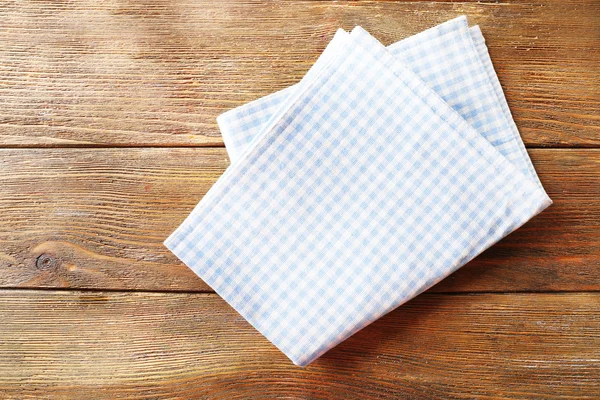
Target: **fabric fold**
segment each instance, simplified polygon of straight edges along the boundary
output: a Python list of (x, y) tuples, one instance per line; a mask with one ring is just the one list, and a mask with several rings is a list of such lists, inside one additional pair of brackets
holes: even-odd
[[(351, 33), (339, 32), (316, 64), (298, 85), (284, 94), (273, 94), (270, 100), (278, 107), (264, 109), (260, 118), (249, 108), (236, 116), (237, 129), (254, 132), (235, 162), (225, 172), (176, 231), (165, 241), (165, 245), (298, 366), (305, 366), (349, 336), (430, 287), (547, 207), (551, 201), (520, 160), (501, 146), (509, 141), (492, 141), (451, 106), (418, 75), (360, 27)], [(229, 126), (223, 117), (218, 124)]]
[[(461, 16), (389, 46), (389, 51), (418, 76), (485, 138), (496, 147), (531, 180), (541, 185), (510, 113), (501, 87), (492, 66), (479, 27), (469, 29), (466, 17)], [(221, 114), (217, 120), (232, 162), (235, 162), (244, 150), (286, 100), (294, 90), (294, 86)]]

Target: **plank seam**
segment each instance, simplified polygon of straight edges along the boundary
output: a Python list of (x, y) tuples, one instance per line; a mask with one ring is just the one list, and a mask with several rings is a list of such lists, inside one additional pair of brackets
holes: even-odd
[[(39, 291), (46, 292), (50, 291), (65, 292), (83, 292), (96, 293), (100, 292), (119, 293), (136, 293), (191, 294), (204, 294), (217, 295), (213, 290), (200, 290), (196, 291), (184, 290), (170, 290), (148, 289), (135, 289), (97, 288), (82, 288), (38, 287), (28, 287), (9, 286), (5, 287), (0, 287), (0, 291)], [(531, 290), (505, 291), (443, 291), (437, 292), (433, 291), (429, 291), (421, 294), (430, 295), (443, 295), (447, 296), (464, 295), (480, 295), (493, 294), (504, 295), (527, 294), (569, 294), (600, 293), (600, 289), (598, 290)]]
[[(151, 144), (143, 145), (115, 144), (108, 145), (100, 144), (87, 144), (83, 145), (73, 144), (62, 144), (58, 145), (54, 144), (44, 145), (37, 144), (33, 145), (23, 144), (8, 145), (0, 145), (0, 150), (7, 149), (16, 150), (21, 149), (25, 150), (32, 149), (38, 149), (42, 150), (49, 149), (162, 149), (191, 149), (195, 148), (202, 149), (220, 149), (225, 148), (225, 144), (202, 144), (180, 145)], [(579, 145), (526, 145), (526, 149), (541, 149), (574, 150), (578, 149), (587, 150), (600, 149), (600, 142), (599, 144)]]

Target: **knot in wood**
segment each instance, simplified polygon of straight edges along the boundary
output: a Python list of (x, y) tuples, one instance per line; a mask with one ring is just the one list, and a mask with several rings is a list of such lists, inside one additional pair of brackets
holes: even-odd
[(42, 254), (37, 258), (36, 263), (36, 267), (39, 269), (48, 269), (53, 268), (58, 264), (57, 260), (53, 257), (49, 255), (45, 254)]

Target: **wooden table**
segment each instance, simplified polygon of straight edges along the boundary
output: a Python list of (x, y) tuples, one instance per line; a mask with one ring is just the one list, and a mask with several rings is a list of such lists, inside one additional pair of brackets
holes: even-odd
[[(600, 3), (595, 0), (469, 2), (197, 0), (95, 1), (3, 1), (0, 9), (0, 398), (150, 398), (353, 398), (600, 398)], [(299, 81), (337, 29), (361, 25), (387, 44), (464, 13), (483, 30), (514, 116), (536, 167), (554, 205), (442, 283), (355, 335), (307, 368), (297, 368), (161, 245), (229, 164), (215, 120), (219, 113)]]

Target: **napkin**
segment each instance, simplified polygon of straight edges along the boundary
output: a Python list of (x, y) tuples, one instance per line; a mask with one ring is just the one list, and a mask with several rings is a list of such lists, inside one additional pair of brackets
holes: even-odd
[(311, 70), (247, 146), (181, 225), (164, 244), (297, 365), (305, 366), (335, 345), (445, 277), (551, 204), (546, 193), (393, 55), (359, 27), (350, 34), (340, 32), (334, 45), (327, 48), (319, 67)]
[[(390, 52), (403, 62), (483, 136), (532, 180), (541, 185), (512, 118), (501, 87), (490, 60), (481, 31), (477, 26), (469, 29), (466, 16), (461, 16), (389, 46)], [(293, 86), (229, 111), (221, 115), (217, 119), (231, 161), (235, 162), (255, 136), (261, 131), (280, 106), (294, 91)], [(323, 60), (319, 59), (316, 64), (317, 70)]]

